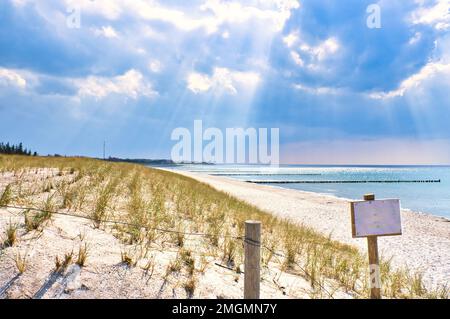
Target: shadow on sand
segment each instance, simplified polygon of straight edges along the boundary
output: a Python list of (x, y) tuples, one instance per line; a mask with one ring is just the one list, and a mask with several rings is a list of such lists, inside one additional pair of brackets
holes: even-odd
[(41, 299), (45, 294), (53, 285), (62, 275), (62, 272), (58, 271), (55, 271), (51, 273), (51, 274), (39, 290), (36, 292), (32, 298), (33, 299)]
[(18, 273), (2, 287), (0, 287), (0, 299), (4, 299), (5, 298), (4, 295), (11, 286), (20, 278), (21, 274), (19, 273)]

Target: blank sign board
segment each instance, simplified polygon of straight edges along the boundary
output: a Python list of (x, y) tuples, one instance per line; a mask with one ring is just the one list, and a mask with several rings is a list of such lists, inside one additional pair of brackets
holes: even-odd
[(354, 238), (358, 237), (377, 236), (402, 235), (401, 225), (400, 204), (398, 199), (383, 199), (385, 200), (362, 201), (352, 202), (351, 204), (352, 234)]

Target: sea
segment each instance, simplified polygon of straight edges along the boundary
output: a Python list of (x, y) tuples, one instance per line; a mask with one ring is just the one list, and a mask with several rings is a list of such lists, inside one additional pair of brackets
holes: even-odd
[(331, 166), (281, 165), (277, 167), (248, 165), (216, 165), (186, 164), (173, 166), (177, 170), (184, 170), (227, 177), (250, 182), (256, 182), (277, 187), (307, 191), (336, 196), (342, 198), (354, 200), (362, 199), (364, 194), (373, 193), (377, 199), (390, 198), (399, 198), (402, 208), (417, 212), (430, 214), (450, 219), (450, 166)]

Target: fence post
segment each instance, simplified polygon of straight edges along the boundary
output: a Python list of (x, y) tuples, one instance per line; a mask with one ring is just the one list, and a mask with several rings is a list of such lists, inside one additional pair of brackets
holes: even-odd
[[(379, 262), (377, 236), (367, 236), (368, 248), (369, 265), (370, 277), (370, 295), (371, 299), (381, 299), (381, 284)], [(375, 194), (367, 194), (363, 196), (365, 201), (371, 201), (375, 200)]]
[(260, 267), (261, 225), (260, 221), (249, 220), (245, 222), (245, 236), (244, 245), (245, 249), (244, 284), (244, 299), (260, 299)]

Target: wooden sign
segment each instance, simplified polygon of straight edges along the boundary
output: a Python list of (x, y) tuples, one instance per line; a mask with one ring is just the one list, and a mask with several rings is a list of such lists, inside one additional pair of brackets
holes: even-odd
[(356, 238), (374, 236), (385, 236), (402, 235), (400, 208), (400, 204), (398, 199), (385, 199), (383, 200), (355, 201), (351, 203), (352, 236)]
[(352, 234), (353, 238), (367, 237), (370, 277), (370, 297), (373, 299), (381, 299), (381, 279), (379, 263), (378, 246), (377, 240), (378, 236), (402, 235), (400, 208), (400, 203), (398, 199), (393, 199), (375, 200), (375, 194), (366, 194), (363, 201), (359, 201), (351, 202), (351, 212)]

